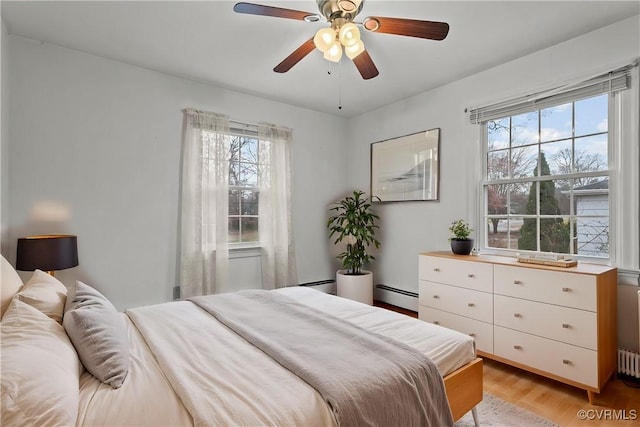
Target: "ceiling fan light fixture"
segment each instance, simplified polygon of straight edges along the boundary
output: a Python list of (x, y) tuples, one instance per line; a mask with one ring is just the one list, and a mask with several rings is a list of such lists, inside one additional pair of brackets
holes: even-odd
[(364, 47), (364, 43), (360, 40), (355, 45), (351, 46), (346, 46), (344, 49), (345, 53), (348, 58), (352, 60), (363, 52), (364, 52), (365, 48)]
[(334, 42), (327, 51), (324, 52), (324, 58), (329, 61), (334, 62), (339, 62), (342, 56), (342, 48), (339, 42), (335, 41)]
[(335, 42), (336, 37), (335, 32), (332, 28), (327, 27), (319, 29), (315, 35), (313, 41), (317, 49), (324, 53), (331, 48), (331, 47)]
[(345, 47), (349, 47), (357, 44), (360, 40), (360, 33), (358, 27), (354, 23), (350, 22), (341, 27), (339, 31), (339, 40)]

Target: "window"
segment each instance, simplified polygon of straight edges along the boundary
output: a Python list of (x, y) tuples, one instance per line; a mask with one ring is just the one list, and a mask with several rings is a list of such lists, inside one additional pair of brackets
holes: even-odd
[(261, 260), (262, 282), (256, 286), (270, 289), (297, 283), (293, 238), (291, 230), (290, 150), (293, 130), (267, 123), (251, 125), (230, 121), (227, 115), (185, 108), (183, 119), (181, 194), (180, 208), (180, 257), (179, 278), (182, 297), (226, 291), (230, 287), (229, 265), (229, 248), (251, 247), (253, 253), (259, 253)]
[(229, 145), (230, 149), (229, 168), (229, 243), (242, 243), (259, 242), (258, 220), (259, 216), (259, 178), (260, 174), (259, 155), (258, 151), (260, 147), (258, 138), (239, 135), (229, 135)]
[(613, 130), (609, 119), (615, 117), (614, 98), (617, 92), (628, 87), (628, 74), (627, 70), (599, 77), (564, 90), (529, 97), (472, 111), (471, 122), (482, 124), (483, 146), (482, 223), (486, 224), (479, 237), (484, 248), (493, 251), (516, 251), (551, 252), (603, 259), (609, 259), (611, 254), (610, 198), (611, 166), (614, 162), (611, 151)]
[[(260, 141), (257, 137), (257, 131), (252, 132), (231, 128), (228, 133), (222, 134), (204, 130), (202, 137), (205, 142), (202, 146), (203, 157), (209, 165), (209, 170), (215, 170), (215, 140), (227, 150), (224, 154), (228, 161), (228, 243), (246, 246), (259, 243), (259, 194), (260, 164), (259, 159)], [(220, 138), (224, 140), (221, 144)]]

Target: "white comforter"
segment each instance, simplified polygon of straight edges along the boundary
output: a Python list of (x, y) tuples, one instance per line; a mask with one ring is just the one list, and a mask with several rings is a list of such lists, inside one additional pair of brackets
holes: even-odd
[[(78, 425), (333, 425), (334, 421), (322, 398), (314, 389), (190, 302), (183, 301), (128, 310), (126, 317), (132, 357), (129, 375), (120, 389), (114, 390), (84, 373), (81, 379), (80, 402)], [(303, 287), (294, 287), (276, 290), (298, 301), (415, 347), (433, 360), (443, 376), (474, 358), (473, 340), (465, 335), (395, 313), (328, 295)], [(153, 344), (150, 349), (138, 329), (149, 336), (149, 343), (164, 342), (168, 345)], [(162, 370), (161, 365), (179, 368)], [(199, 418), (194, 414), (208, 414)]]

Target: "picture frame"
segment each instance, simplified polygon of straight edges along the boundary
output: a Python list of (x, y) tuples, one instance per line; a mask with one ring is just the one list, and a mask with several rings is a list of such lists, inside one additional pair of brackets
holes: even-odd
[(370, 192), (372, 200), (378, 202), (427, 201), (439, 201), (439, 171), (440, 128), (435, 128), (379, 142), (372, 143), (370, 149)]

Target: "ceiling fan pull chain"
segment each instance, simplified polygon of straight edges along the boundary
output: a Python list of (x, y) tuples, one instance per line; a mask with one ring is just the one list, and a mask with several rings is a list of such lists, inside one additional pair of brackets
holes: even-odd
[(338, 62), (338, 82), (339, 96), (338, 109), (341, 110), (342, 108), (342, 62)]

